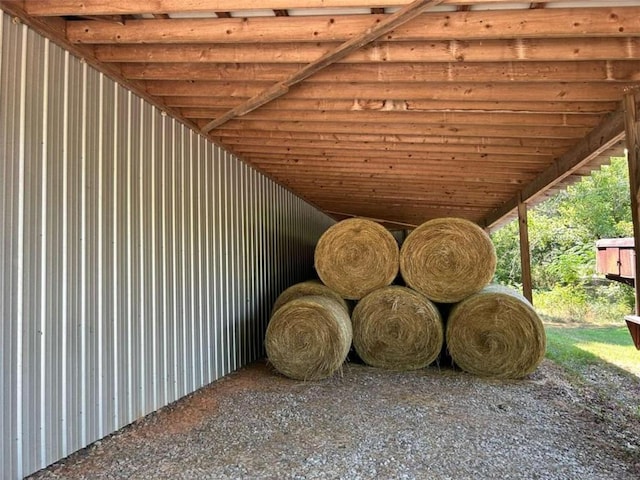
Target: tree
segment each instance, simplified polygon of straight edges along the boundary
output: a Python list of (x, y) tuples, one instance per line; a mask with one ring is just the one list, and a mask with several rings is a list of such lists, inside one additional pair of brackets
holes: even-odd
[[(565, 191), (557, 194), (530, 211), (529, 216), (529, 232), (531, 252), (533, 284), (540, 289), (551, 289), (556, 285), (569, 285), (577, 283), (595, 273), (595, 240), (602, 238), (632, 236), (627, 164), (626, 158), (611, 158), (611, 163), (571, 186)], [(514, 286), (520, 284), (520, 265), (517, 221), (514, 221), (494, 233), (492, 238), (498, 255), (496, 281)]]

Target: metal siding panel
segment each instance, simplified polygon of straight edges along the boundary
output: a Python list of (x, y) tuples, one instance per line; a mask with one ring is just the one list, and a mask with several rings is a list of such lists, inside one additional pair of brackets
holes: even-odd
[(151, 266), (152, 272), (152, 285), (151, 300), (153, 310), (151, 316), (153, 324), (152, 351), (153, 370), (151, 376), (154, 383), (152, 411), (165, 404), (164, 400), (165, 392), (165, 374), (166, 370), (163, 361), (165, 355), (164, 342), (164, 337), (166, 318), (164, 307), (164, 291), (161, 280), (162, 269), (165, 262), (162, 246), (163, 234), (162, 224), (163, 216), (162, 204), (164, 157), (163, 140), (162, 136), (163, 130), (163, 115), (154, 107), (152, 111), (152, 139), (151, 212), (152, 224), (151, 228), (152, 244)]
[(171, 194), (167, 200), (170, 206), (171, 220), (169, 225), (168, 242), (171, 261), (168, 267), (169, 276), (168, 281), (168, 309), (171, 313), (169, 326), (170, 338), (169, 346), (171, 363), (170, 367), (169, 386), (171, 393), (170, 397), (171, 401), (179, 398), (178, 354), (179, 350), (178, 327), (179, 320), (178, 291), (178, 267), (179, 263), (177, 211), (177, 187), (179, 171), (177, 165), (178, 159), (176, 121), (172, 119), (168, 122), (170, 130), (168, 134), (169, 142), (168, 147), (170, 155), (167, 184), (171, 187)]
[(99, 119), (100, 141), (99, 164), (98, 215), (99, 219), (98, 232), (99, 267), (98, 276), (99, 313), (100, 375), (97, 396), (102, 411), (98, 426), (98, 436), (102, 437), (113, 429), (116, 422), (117, 391), (115, 387), (116, 370), (115, 355), (117, 351), (117, 341), (115, 328), (115, 300), (113, 268), (115, 264), (114, 247), (115, 243), (114, 216), (115, 208), (113, 187), (114, 181), (114, 169), (113, 148), (115, 133), (114, 119), (116, 115), (115, 90), (101, 73), (99, 87)]
[[(40, 322), (42, 315), (42, 307), (41, 302), (43, 287), (41, 282), (43, 257), (40, 242), (42, 219), (42, 150), (43, 128), (42, 110), (43, 94), (43, 73), (44, 39), (29, 31), (26, 38), (26, 56), (22, 73), (29, 71), (21, 97), (24, 113), (24, 120), (21, 125), (24, 156), (23, 177), (23, 191), (31, 193), (23, 197), (22, 236), (23, 251), (22, 272), (22, 310), (23, 324), (22, 349), (23, 367), (22, 371), (23, 383), (22, 397), (23, 405), (22, 443), (23, 447), (23, 471), (28, 471), (32, 465), (38, 465), (42, 449), (33, 447), (41, 445), (41, 433), (40, 426), (43, 420), (40, 407), (42, 373), (40, 369), (43, 355), (40, 348), (42, 336)], [(33, 91), (34, 95), (26, 95), (27, 91)]]
[(85, 326), (85, 333), (83, 358), (84, 368), (84, 400), (83, 404), (85, 424), (83, 444), (92, 442), (102, 437), (103, 410), (104, 410), (101, 392), (102, 371), (103, 321), (101, 305), (102, 294), (101, 221), (100, 203), (102, 199), (101, 171), (102, 163), (102, 143), (101, 78), (100, 74), (84, 65), (83, 100), (84, 105), (83, 124), (83, 180), (82, 184), (83, 210), (82, 218), (84, 239), (82, 253), (82, 287), (83, 315), (82, 322)]
[[(7, 303), (6, 298), (5, 279), (7, 268), (5, 268), (0, 278), (0, 317), (8, 320), (0, 323), (0, 361), (3, 366), (8, 364), (6, 356), (8, 340), (10, 336), (8, 331), (12, 324), (5, 310)], [(11, 465), (11, 454), (8, 416), (9, 418), (12, 411), (8, 408), (0, 408), (0, 465), (4, 465), (10, 475), (14, 474)], [(0, 164), (0, 209), (0, 226), (3, 232), (8, 232), (5, 210), (5, 198), (9, 196), (9, 184), (6, 170), (12, 162), (6, 161)], [(10, 403), (10, 390), (7, 386), (10, 369), (5, 367), (0, 369), (0, 405), (7, 407)], [(4, 55), (4, 29), (5, 15), (0, 9), (0, 87), (9, 83), (4, 81), (4, 72), (3, 68), (5, 64)], [(0, 114), (0, 154), (4, 158), (8, 158), (8, 148), (6, 148), (5, 134), (8, 116), (5, 109), (1, 109)], [(0, 238), (0, 261), (3, 265), (7, 265), (5, 257), (5, 235)], [(3, 89), (0, 88), (0, 104), (5, 105), (4, 100)]]
[(140, 169), (140, 209), (142, 217), (140, 224), (140, 260), (141, 278), (140, 287), (141, 291), (140, 346), (141, 393), (140, 400), (140, 413), (141, 417), (153, 411), (155, 407), (155, 360), (154, 356), (155, 318), (152, 304), (154, 297), (153, 271), (154, 257), (152, 218), (154, 201), (153, 195), (154, 167), (155, 157), (154, 153), (155, 131), (153, 107), (140, 98), (140, 130), (145, 133), (141, 135)]
[(170, 262), (171, 256), (169, 237), (169, 227), (171, 223), (170, 204), (170, 196), (167, 191), (170, 187), (169, 181), (171, 152), (169, 147), (170, 141), (168, 134), (168, 120), (166, 114), (161, 113), (157, 140), (160, 151), (160, 174), (158, 178), (157, 195), (158, 209), (157, 216), (160, 223), (159, 242), (158, 248), (160, 261), (159, 276), (159, 291), (163, 302), (159, 306), (162, 318), (162, 326), (159, 340), (158, 359), (161, 379), (159, 379), (161, 388), (160, 405), (167, 405), (171, 400), (170, 392), (171, 366), (170, 331), (170, 316), (169, 287), (171, 276)]
[(214, 275), (216, 286), (214, 291), (215, 305), (215, 331), (217, 332), (215, 345), (217, 372), (219, 376), (223, 376), (225, 372), (225, 359), (223, 353), (223, 346), (225, 336), (223, 318), (223, 275), (222, 271), (223, 267), (222, 254), (224, 229), (223, 220), (223, 207), (222, 184), (221, 180), (223, 169), (223, 156), (220, 147), (216, 146), (213, 168), (213, 176), (212, 181), (214, 192), (214, 199), (213, 206), (215, 214), (214, 219)]
[(227, 155), (229, 169), (228, 184), (228, 190), (227, 194), (229, 202), (228, 206), (229, 220), (229, 227), (227, 241), (228, 253), (230, 257), (229, 262), (229, 275), (228, 282), (230, 293), (230, 306), (231, 340), (230, 344), (231, 356), (231, 365), (230, 370), (233, 371), (238, 367), (238, 356), (241, 346), (240, 344), (238, 322), (238, 279), (239, 275), (237, 250), (238, 242), (238, 236), (237, 215), (238, 211), (237, 196), (238, 189), (237, 174), (237, 164), (234, 157), (230, 154)]
[(216, 153), (218, 149), (212, 144), (208, 144), (208, 148), (209, 156), (207, 164), (207, 176), (206, 180), (207, 188), (207, 195), (206, 204), (208, 208), (207, 213), (207, 219), (208, 223), (207, 232), (207, 261), (208, 283), (208, 291), (207, 295), (209, 303), (208, 318), (208, 322), (210, 330), (209, 345), (209, 354), (211, 361), (212, 375), (211, 373), (210, 381), (218, 379), (220, 375), (217, 353), (218, 347), (218, 336), (216, 298), (217, 272), (215, 266), (215, 260), (216, 252), (215, 247), (216, 231), (216, 216), (214, 212), (216, 207), (214, 165), (217, 161)]
[(190, 213), (192, 239), (191, 242), (191, 299), (192, 307), (191, 330), (192, 346), (191, 344), (192, 364), (192, 386), (190, 391), (193, 391), (202, 385), (201, 378), (201, 330), (200, 317), (201, 313), (200, 306), (199, 284), (200, 280), (199, 273), (199, 243), (200, 229), (198, 220), (199, 212), (199, 173), (200, 153), (199, 148), (198, 135), (190, 129), (190, 154), (191, 174), (190, 181), (191, 191), (190, 200), (191, 204)]
[(8, 413), (4, 421), (3, 438), (7, 469), (15, 475), (21, 475), (23, 471), (22, 446), (22, 402), (23, 398), (22, 383), (22, 351), (21, 275), (22, 271), (21, 230), (22, 187), (24, 163), (24, 146), (22, 141), (24, 137), (24, 112), (26, 53), (24, 29), (7, 29), (7, 34), (3, 42), (3, 81), (8, 83), (7, 89), (0, 88), (0, 100), (4, 108), (0, 111), (1, 139), (4, 146), (3, 158), (10, 161), (3, 161), (2, 180), (3, 184), (0, 199), (0, 222), (3, 234), (2, 243), (0, 249), (2, 264), (9, 268), (3, 269), (3, 276), (0, 285), (2, 294), (3, 324), (7, 326), (3, 334), (2, 363), (6, 370), (3, 374), (3, 399), (9, 407), (1, 410)]
[(115, 369), (116, 375), (114, 383), (117, 390), (116, 429), (129, 423), (131, 407), (129, 399), (131, 398), (130, 375), (130, 362), (131, 336), (129, 324), (130, 314), (129, 309), (131, 281), (129, 268), (130, 264), (130, 244), (129, 240), (130, 224), (130, 168), (130, 130), (131, 126), (130, 99), (128, 92), (116, 84), (115, 91), (119, 115), (113, 118), (116, 131), (116, 140), (114, 144), (114, 181), (113, 185), (117, 204), (114, 217), (114, 226), (116, 234), (116, 241), (114, 245), (114, 250), (117, 260), (114, 264), (114, 282), (113, 286), (117, 311), (114, 324), (117, 334), (117, 344), (114, 353), (117, 365)]
[(210, 164), (212, 152), (211, 146), (205, 137), (200, 137), (202, 151), (201, 180), (201, 202), (202, 248), (201, 273), (203, 280), (201, 287), (203, 311), (203, 334), (202, 353), (204, 361), (206, 365), (205, 372), (203, 377), (205, 385), (211, 383), (214, 379), (214, 365), (212, 353), (212, 322), (211, 299), (210, 291), (211, 289), (212, 273), (210, 269), (210, 241), (211, 233), (209, 212), (210, 214), (209, 182)]
[(303, 267), (295, 260), (331, 221), (225, 151), (160, 112), (51, 43), (0, 13), (0, 144), (2, 159), (0, 186), (0, 260), (11, 267), (0, 274), (3, 321), (0, 426), (0, 461), (10, 479), (28, 474), (262, 355), (264, 333), (275, 294), (298, 277)]
[(238, 349), (236, 355), (238, 368), (246, 363), (246, 355), (247, 341), (245, 325), (246, 316), (245, 311), (244, 282), (245, 278), (244, 261), (244, 209), (243, 196), (244, 184), (242, 163), (234, 158), (234, 162), (236, 175), (236, 186), (234, 190), (235, 196), (235, 208), (234, 208), (236, 223), (234, 248), (235, 246), (236, 263), (236, 273), (234, 277), (236, 281), (236, 309), (237, 341)]
[(229, 202), (229, 157), (227, 152), (223, 152), (223, 157), (220, 181), (222, 200), (221, 207), (224, 220), (222, 233), (221, 252), (222, 267), (221, 272), (222, 281), (221, 296), (224, 323), (222, 328), (224, 332), (223, 344), (225, 365), (224, 374), (228, 373), (232, 370), (231, 353), (231, 335), (230, 314), (229, 310), (232, 299), (230, 295), (230, 291), (229, 244), (230, 227)]

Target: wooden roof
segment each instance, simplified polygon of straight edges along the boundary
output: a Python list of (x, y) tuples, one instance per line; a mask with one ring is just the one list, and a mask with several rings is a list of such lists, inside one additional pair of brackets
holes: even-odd
[(0, 1), (2, 7), (171, 114), (185, 121), (292, 191), (337, 218), (359, 215), (387, 221), (388, 226), (416, 225), (433, 217), (460, 216), (491, 228), (512, 215), (520, 199), (531, 202), (600, 166), (613, 150), (619, 154), (624, 133), (621, 100), (625, 92), (640, 85), (640, 1), (584, 1), (515, 2), (496, 0), (447, 0), (443, 1), (361, 0), (48, 0)]

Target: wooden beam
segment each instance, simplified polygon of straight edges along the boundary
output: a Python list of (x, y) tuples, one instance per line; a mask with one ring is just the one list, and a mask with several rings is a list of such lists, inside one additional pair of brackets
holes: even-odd
[[(278, 172), (286, 176), (293, 184), (306, 185), (317, 185), (323, 188), (345, 186), (362, 190), (387, 190), (396, 191), (400, 188), (405, 192), (423, 193), (433, 186), (447, 186), (453, 182), (466, 193), (471, 193), (466, 190), (465, 186), (477, 187), (479, 183), (483, 185), (491, 184), (505, 186), (494, 177), (479, 177), (456, 175), (449, 177), (445, 175), (435, 175), (431, 178), (425, 177), (417, 178), (410, 173), (390, 176), (386, 175), (372, 178), (368, 175), (356, 173), (340, 173), (325, 177), (321, 174), (319, 178), (312, 169), (300, 171), (296, 168), (273, 167), (273, 165), (260, 162), (252, 162), (252, 164), (257, 165), (274, 174)], [(504, 188), (502, 192), (508, 190)]]
[(428, 136), (443, 135), (468, 136), (507, 137), (520, 138), (524, 136), (561, 139), (579, 139), (588, 133), (589, 128), (568, 126), (563, 127), (551, 126), (492, 125), (464, 125), (399, 123), (389, 124), (368, 122), (364, 123), (352, 122), (313, 122), (267, 121), (235, 120), (217, 131), (216, 135), (224, 134), (225, 130), (257, 130), (297, 132), (311, 131), (325, 133), (348, 133), (365, 132), (371, 134), (397, 134), (416, 135), (423, 134)]
[(361, 170), (364, 177), (373, 173), (383, 173), (388, 174), (402, 172), (409, 172), (413, 175), (422, 172), (426, 175), (443, 175), (451, 178), (464, 174), (480, 176), (495, 173), (496, 179), (500, 179), (507, 190), (513, 192), (513, 186), (522, 183), (517, 176), (531, 179), (540, 168), (535, 169), (535, 164), (499, 163), (494, 167), (491, 163), (475, 162), (456, 168), (460, 162), (438, 158), (437, 154), (432, 158), (403, 159), (395, 157), (384, 158), (367, 156), (355, 158), (347, 158), (300, 155), (293, 154), (287, 155), (267, 152), (259, 153), (249, 153), (240, 151), (250, 162), (269, 164), (274, 168), (280, 167), (295, 169), (330, 169), (334, 172), (354, 172)]
[[(367, 82), (374, 78), (379, 82), (509, 82), (519, 81), (542, 82), (620, 81), (627, 82), (640, 79), (640, 61), (636, 60), (623, 61), (545, 62), (486, 62), (399, 63), (385, 64), (381, 62), (369, 64), (350, 64), (332, 65), (308, 78), (307, 82)], [(182, 80), (245, 81), (249, 79), (256, 81), (276, 81), (294, 74), (303, 67), (299, 64), (265, 64), (155, 63), (146, 63), (134, 64), (128, 63), (121, 66), (124, 77), (140, 80)]]
[(247, 138), (266, 140), (270, 139), (285, 140), (291, 139), (296, 140), (315, 140), (335, 142), (352, 142), (393, 143), (429, 145), (474, 145), (480, 148), (485, 145), (500, 146), (511, 146), (515, 145), (527, 147), (561, 148), (563, 152), (576, 143), (574, 139), (517, 138), (480, 136), (465, 136), (453, 135), (447, 136), (439, 135), (435, 136), (402, 134), (397, 134), (343, 133), (329, 133), (302, 131), (298, 132), (253, 130), (221, 130), (216, 133), (216, 138), (224, 143), (229, 139), (231, 142), (242, 143), (242, 139)]
[[(348, 15), (279, 17), (171, 19), (167, 20), (146, 19), (129, 21), (122, 25), (84, 21), (67, 22), (67, 39), (74, 43), (113, 44), (130, 43), (254, 43), (319, 42), (329, 41), (340, 42), (355, 41), (363, 31), (379, 29), (399, 13), (415, 7), (416, 2), (391, 15)], [(640, 35), (640, 7), (614, 7), (606, 8), (545, 9), (535, 10), (524, 9), (459, 12), (442, 12), (423, 14), (419, 20), (402, 25), (395, 24), (385, 32), (385, 41), (425, 41), (457, 39), (462, 40), (484, 39), (610, 36), (625, 37)], [(434, 5), (443, 1), (427, 2), (418, 0), (420, 5)]]
[[(366, 8), (371, 7), (372, 2), (365, 0), (323, 0), (319, 2), (313, 2), (309, 0), (237, 0), (230, 4), (229, 0), (128, 0), (39, 0), (38, 2), (32, 1), (24, 1), (28, 14), (36, 16), (58, 16), (75, 15), (80, 13), (93, 15), (158, 13), (207, 13), (218, 11), (230, 10), (240, 12), (250, 10), (259, 10), (268, 9), (272, 10), (306, 8)], [(498, 4), (504, 2), (509, 2), (513, 0), (444, 0), (443, 4), (458, 5)], [(410, 0), (377, 0), (373, 3), (378, 7), (396, 7), (410, 4)]]
[(281, 148), (291, 150), (301, 148), (319, 151), (336, 151), (349, 156), (351, 150), (364, 150), (368, 149), (379, 152), (406, 152), (413, 153), (438, 151), (442, 154), (452, 153), (457, 154), (498, 154), (507, 155), (512, 158), (526, 155), (551, 158), (565, 151), (564, 147), (555, 148), (535, 146), (505, 145), (487, 145), (473, 144), (467, 145), (445, 144), (441, 143), (437, 144), (392, 141), (384, 142), (368, 142), (328, 140), (312, 139), (257, 138), (241, 136), (243, 137), (226, 137), (224, 144), (229, 145), (232, 150), (239, 147), (254, 148), (261, 148), (265, 151), (275, 148)]
[(443, 0), (416, 0), (374, 26), (368, 28), (361, 34), (349, 40), (317, 60), (309, 64), (259, 94), (205, 125), (202, 130), (205, 134), (236, 117), (244, 115), (287, 93), (290, 88), (298, 84), (361, 47), (370, 43), (380, 37), (412, 20), (427, 10), (439, 4)]
[[(573, 115), (588, 114), (607, 114), (616, 109), (619, 102), (611, 101), (596, 102), (592, 101), (565, 102), (547, 101), (532, 102), (528, 101), (470, 101), (420, 100), (391, 100), (358, 98), (354, 99), (327, 99), (281, 98), (263, 106), (262, 110), (272, 110), (289, 111), (293, 110), (318, 111), (400, 111), (432, 113), (438, 112), (483, 113), (563, 113)], [(224, 110), (239, 104), (239, 99), (231, 98), (192, 96), (165, 96), (164, 100), (166, 104), (173, 107), (206, 109), (211, 108)]]
[(518, 204), (519, 234), (519, 239), (521, 266), (521, 277), (523, 294), (533, 305), (531, 268), (530, 251), (528, 228), (527, 204), (520, 198)]
[[(415, 125), (427, 124), (474, 125), (489, 125), (494, 126), (501, 125), (575, 127), (587, 127), (592, 128), (598, 124), (601, 119), (601, 115), (581, 115), (518, 113), (435, 112), (357, 111), (344, 112), (334, 111), (299, 111), (268, 110), (270, 111), (258, 111), (242, 116), (244, 121), (260, 121), (265, 122), (278, 121), (284, 118), (288, 121), (295, 122), (316, 122), (377, 123), (409, 123)], [(212, 118), (206, 113), (216, 113), (205, 110), (181, 109), (181, 113), (188, 118)]]
[[(640, 37), (588, 37), (584, 38), (564, 38), (469, 40), (465, 41), (451, 40), (430, 40), (426, 42), (387, 42), (380, 40), (362, 48), (341, 59), (337, 63), (359, 63), (382, 62), (386, 64), (402, 62), (418, 63), (425, 62), (475, 62), (542, 61), (640, 60)], [(98, 45), (94, 47), (96, 57), (105, 62), (146, 62), (259, 63), (308, 63), (335, 49), (340, 44), (336, 42), (296, 43), (289, 42), (276, 44), (261, 43), (248, 45), (233, 43), (202, 44)]]
[[(536, 82), (491, 83), (485, 82), (430, 82), (426, 84), (398, 82), (394, 83), (371, 82), (349, 83), (305, 83), (292, 88), (287, 97), (291, 99), (360, 99), (421, 100), (484, 101), (505, 102), (526, 100), (531, 101), (619, 101), (627, 89), (637, 86), (638, 82), (579, 82), (568, 84), (564, 82), (547, 82), (542, 89)], [(244, 99), (256, 96), (269, 87), (270, 83), (249, 81), (243, 82), (187, 81), (158, 81), (146, 81), (146, 89), (151, 95), (166, 96), (195, 96), (223, 98), (231, 96)]]
[(640, 315), (640, 198), (640, 94), (637, 91), (626, 94), (623, 100), (624, 122), (628, 162), (631, 206), (632, 219), (635, 242), (635, 294), (636, 302), (635, 309), (636, 315)]
[(519, 201), (528, 201), (556, 184), (593, 159), (597, 157), (623, 139), (624, 135), (624, 112), (620, 109), (609, 115), (580, 142), (576, 146), (560, 157), (522, 190), (520, 197), (515, 196), (484, 218), (483, 225), (487, 227), (491, 227), (518, 207)]

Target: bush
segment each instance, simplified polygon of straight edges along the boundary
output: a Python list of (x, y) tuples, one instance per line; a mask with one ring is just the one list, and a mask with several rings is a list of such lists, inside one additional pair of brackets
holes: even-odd
[(633, 290), (628, 286), (612, 282), (604, 285), (592, 285), (584, 283), (570, 286), (556, 285), (553, 289), (542, 291), (534, 291), (534, 304), (537, 310), (546, 321), (562, 323), (618, 324), (622, 322), (624, 316), (633, 312), (634, 301)]

